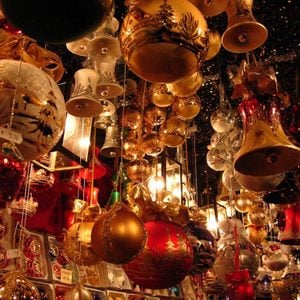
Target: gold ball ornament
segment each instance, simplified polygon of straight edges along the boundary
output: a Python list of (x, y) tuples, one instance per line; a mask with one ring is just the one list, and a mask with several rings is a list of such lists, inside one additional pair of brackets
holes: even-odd
[(180, 97), (176, 96), (172, 105), (172, 110), (177, 117), (183, 120), (190, 120), (196, 117), (199, 113), (201, 109), (201, 102), (199, 97), (195, 94), (194, 94), (187, 97)]
[(248, 191), (242, 190), (238, 196), (235, 200), (235, 207), (239, 212), (244, 213), (249, 212), (254, 205), (254, 199), (256, 198), (254, 194)]
[(248, 212), (247, 217), (248, 220), (251, 225), (258, 226), (262, 226), (266, 225), (268, 220), (268, 216), (266, 214), (266, 210), (258, 205)]
[(70, 226), (65, 235), (63, 245), (64, 243), (64, 249), (66, 254), (70, 260), (79, 265), (83, 265), (88, 266), (94, 265), (100, 262), (103, 259), (99, 255), (95, 253), (91, 247), (91, 233), (95, 222), (76, 222)]
[(167, 107), (171, 105), (174, 99), (174, 95), (169, 90), (166, 84), (152, 83), (150, 86), (149, 90), (149, 94), (151, 102), (155, 105), (159, 107)]
[(262, 243), (265, 239), (267, 236), (267, 231), (265, 227), (263, 226), (259, 226), (249, 225), (246, 229), (246, 230), (248, 237), (248, 238), (253, 244), (258, 245)]
[(126, 164), (126, 170), (128, 178), (132, 181), (136, 183), (140, 183), (145, 182), (150, 178), (152, 171), (151, 165), (148, 160), (144, 159), (138, 159), (131, 161)]
[(0, 280), (0, 299), (24, 299), (37, 300), (41, 300), (40, 294), (37, 288), (30, 280), (26, 278), (22, 271), (17, 270), (15, 271), (11, 271), (3, 275)]
[(168, 147), (177, 147), (183, 144), (185, 141), (187, 133), (187, 124), (182, 120), (175, 116), (171, 116), (164, 122), (166, 123), (162, 124), (159, 130), (159, 133), (161, 141)]
[(93, 300), (93, 297), (89, 290), (86, 288), (81, 284), (77, 284), (74, 288), (66, 292), (64, 296), (64, 300)]
[(92, 230), (91, 242), (94, 252), (98, 254), (104, 261), (116, 264), (123, 264), (127, 263), (136, 257), (144, 247), (146, 239), (146, 232), (142, 220), (133, 212), (123, 204), (117, 203), (106, 213), (105, 213), (96, 221)]
[(136, 130), (142, 126), (143, 118), (143, 117), (141, 113), (138, 109), (135, 108), (130, 106), (126, 106), (125, 108), (120, 111), (119, 118), (120, 122), (123, 127), (133, 130)]

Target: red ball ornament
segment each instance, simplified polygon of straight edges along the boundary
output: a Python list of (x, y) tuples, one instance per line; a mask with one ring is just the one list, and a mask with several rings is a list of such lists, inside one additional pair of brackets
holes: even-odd
[(14, 156), (12, 151), (8, 148), (0, 152), (0, 203), (10, 202), (16, 197), (20, 190), (25, 179), (26, 171), (26, 163), (25, 163)]
[(123, 266), (123, 268), (129, 279), (143, 288), (156, 289), (163, 289), (171, 287), (182, 281), (185, 277), (191, 271), (193, 263), (193, 250), (185, 232), (181, 226), (175, 223), (156, 220), (144, 223), (147, 235), (146, 244), (143, 250), (134, 260)]
[(230, 273), (226, 274), (226, 280), (228, 287), (227, 291), (228, 297), (229, 300), (254, 300), (255, 296), (254, 289), (252, 285), (249, 281), (250, 277), (249, 273), (247, 269), (242, 269), (244, 270), (237, 271)]

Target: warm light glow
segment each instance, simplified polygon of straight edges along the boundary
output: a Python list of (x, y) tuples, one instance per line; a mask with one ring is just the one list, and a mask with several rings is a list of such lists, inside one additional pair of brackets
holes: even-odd
[(76, 125), (76, 117), (72, 115), (68, 114), (67, 115), (65, 126), (64, 133), (64, 138), (67, 139), (71, 138), (75, 133)]
[(165, 181), (163, 177), (162, 176), (158, 176), (154, 175), (156, 176), (151, 176), (148, 182), (148, 187), (150, 191), (157, 192), (162, 191), (165, 187)]
[(90, 143), (90, 138), (88, 137), (82, 137), (84, 138), (80, 138), (78, 141), (78, 143), (80, 147), (81, 148), (85, 149), (89, 147)]
[(220, 209), (218, 209), (218, 222), (217, 222), (213, 207), (206, 210), (207, 223), (206, 221), (207, 229), (210, 231), (214, 234), (217, 234), (217, 230), (220, 222), (224, 221), (226, 217), (224, 212)]

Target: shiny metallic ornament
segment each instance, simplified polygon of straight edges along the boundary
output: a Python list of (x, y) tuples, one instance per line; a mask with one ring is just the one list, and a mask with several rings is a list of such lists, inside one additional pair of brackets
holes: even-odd
[(157, 106), (152, 103), (150, 103), (144, 108), (143, 115), (145, 124), (146, 124), (153, 127), (156, 126), (158, 126), (162, 124), (166, 121), (167, 116), (167, 112), (165, 108)]
[(150, 1), (141, 1), (130, 10), (125, 17), (120, 32), (121, 49), (126, 62), (131, 70), (137, 75), (145, 80), (156, 83), (171, 83), (184, 77), (193, 74), (198, 70), (202, 60), (206, 55), (208, 50), (207, 25), (205, 18), (197, 8), (187, 0), (169, 0), (165, 1), (161, 0), (157, 1), (152, 0)]
[(158, 132), (152, 131), (148, 132), (143, 136), (143, 148), (145, 152), (147, 155), (156, 157), (157, 156), (164, 151), (165, 147), (166, 147), (159, 137), (159, 136)]
[(88, 222), (77, 222), (71, 225), (68, 229), (65, 234), (63, 243), (65, 252), (69, 259), (75, 263), (79, 265), (83, 265), (88, 266), (94, 265), (100, 262), (102, 259), (99, 255), (94, 252), (91, 246), (91, 235), (93, 226), (95, 222), (90, 221)]
[(150, 178), (152, 171), (151, 165), (147, 159), (140, 158), (136, 158), (138, 159), (128, 162), (125, 166), (128, 178), (132, 181), (136, 183), (140, 183), (145, 182)]
[(158, 107), (167, 107), (171, 105), (174, 99), (174, 95), (173, 95), (172, 91), (169, 90), (167, 85), (166, 84), (152, 83), (149, 88), (149, 93), (150, 101), (155, 105)]
[(228, 21), (227, 29), (225, 31), (222, 36), (222, 44), (225, 49), (231, 52), (236, 53), (244, 53), (252, 51), (264, 44), (268, 37), (268, 31), (264, 25), (256, 21), (253, 15), (252, 10), (253, 0), (229, 0), (226, 8), (226, 12)]
[(0, 299), (12, 299), (41, 300), (40, 294), (37, 288), (30, 280), (26, 278), (22, 271), (18, 270), (14, 271), (11, 271), (3, 275), (0, 280)]
[(176, 96), (172, 105), (172, 110), (175, 115), (179, 118), (185, 121), (187, 120), (191, 120), (196, 117), (199, 113), (201, 109), (201, 102), (199, 97), (195, 94), (185, 97), (180, 97)]
[(139, 255), (127, 264), (123, 265), (124, 270), (129, 279), (143, 288), (160, 289), (171, 287), (182, 281), (192, 268), (193, 258), (193, 253), (191, 245), (186, 234), (181, 226), (175, 223), (156, 220), (156, 221), (145, 222), (145, 227), (147, 235), (147, 238), (145, 246)]
[(168, 89), (174, 96), (183, 97), (187, 97), (192, 95), (195, 94), (202, 85), (204, 80), (203, 81), (203, 77), (199, 71), (196, 72), (191, 75), (187, 76), (186, 76), (174, 82), (167, 84), (166, 85)]
[(259, 245), (266, 239), (267, 235), (267, 231), (265, 227), (266, 226), (260, 226), (251, 225), (247, 226), (246, 230), (248, 237), (248, 238), (253, 244), (258, 245)]
[(74, 288), (68, 291), (64, 294), (64, 300), (93, 300), (93, 297), (89, 290), (81, 284), (79, 282)]
[(138, 109), (135, 108), (130, 106), (126, 106), (125, 108), (120, 111), (119, 116), (120, 125), (131, 130), (136, 130), (142, 126), (143, 121), (143, 117), (141, 113)]
[(234, 165), (235, 170), (245, 175), (258, 176), (268, 176), (283, 173), (299, 165), (300, 161), (300, 149), (292, 143), (286, 135), (281, 124), (281, 115), (280, 111), (281, 103), (279, 98), (272, 98), (262, 103), (256, 97), (250, 97), (239, 103), (239, 112), (243, 121), (243, 145), (235, 156)]
[[(63, 95), (59, 87), (52, 78), (39, 68), (31, 64), (23, 62), (20, 69), (20, 62), (15, 60), (7, 59), (0, 59), (0, 79), (2, 83), (0, 89), (1, 95), (0, 108), (0, 126), (9, 124), (12, 111), (12, 103), (14, 103), (14, 112), (11, 129), (21, 135), (20, 143), (14, 143), (22, 156), (23, 160), (28, 161), (38, 159), (50, 151), (57, 143), (61, 137), (63, 132), (66, 120), (66, 107)], [(0, 138), (0, 144), (8, 141)]]
[(142, 221), (138, 216), (122, 203), (118, 203), (113, 205), (108, 212), (102, 214), (98, 220), (94, 224), (91, 237), (92, 249), (105, 261), (116, 264), (124, 264), (134, 259), (142, 250), (145, 244), (146, 236), (144, 225)]
[(187, 124), (182, 120), (175, 116), (171, 116), (160, 126), (159, 133), (162, 142), (168, 147), (177, 147), (183, 144), (186, 138), (187, 132)]
[(267, 224), (268, 218), (266, 211), (264, 207), (259, 205), (254, 206), (249, 212), (248, 211), (247, 218), (251, 225), (258, 226), (264, 226)]
[(240, 212), (243, 213), (249, 212), (254, 205), (255, 203), (255, 199), (257, 198), (255, 194), (250, 192), (250, 191), (241, 190), (240, 193), (234, 201), (235, 208)]

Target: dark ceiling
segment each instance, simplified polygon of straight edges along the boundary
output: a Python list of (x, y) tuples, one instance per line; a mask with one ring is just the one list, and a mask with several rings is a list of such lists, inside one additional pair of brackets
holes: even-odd
[[(300, 41), (300, 19), (299, 0), (283, 0), (279, 1), (257, 0), (253, 4), (252, 12), (256, 20), (264, 25), (268, 31), (268, 38), (265, 44), (254, 52), (255, 56), (266, 63), (273, 66), (276, 72), (277, 80), (281, 87), (285, 92), (289, 93), (293, 102), (299, 102), (299, 80), (298, 72), (300, 57), (299, 47)], [(210, 137), (214, 133), (209, 121), (211, 113), (219, 106), (219, 98), (218, 83), (221, 81), (224, 85), (227, 97), (230, 99), (232, 88), (228, 73), (229, 66), (238, 66), (242, 59), (246, 58), (246, 54), (234, 54), (229, 52), (222, 47), (219, 54), (211, 60), (203, 63), (201, 70), (205, 78), (205, 84), (199, 89), (198, 94), (202, 103), (202, 110), (195, 120), (197, 127), (197, 131), (187, 140), (189, 155), (189, 162), (192, 182), (197, 185), (198, 196), (199, 204), (203, 204), (215, 197), (218, 192), (218, 184), (221, 173), (214, 171), (207, 166), (206, 161), (207, 146), (210, 142)], [(83, 61), (81, 58), (69, 53), (64, 45), (56, 46), (48, 45), (48, 47), (56, 52), (62, 58), (66, 71), (65, 75), (62, 82), (70, 81), (75, 71), (80, 68)], [(227, 27), (227, 17), (225, 12), (217, 16), (206, 18), (210, 29), (216, 29), (221, 35)], [(115, 15), (121, 23), (128, 9), (124, 6), (123, 1), (117, 0), (115, 3)], [(236, 101), (230, 100), (233, 107), (237, 105)], [(130, 69), (128, 73), (130, 77)]]

